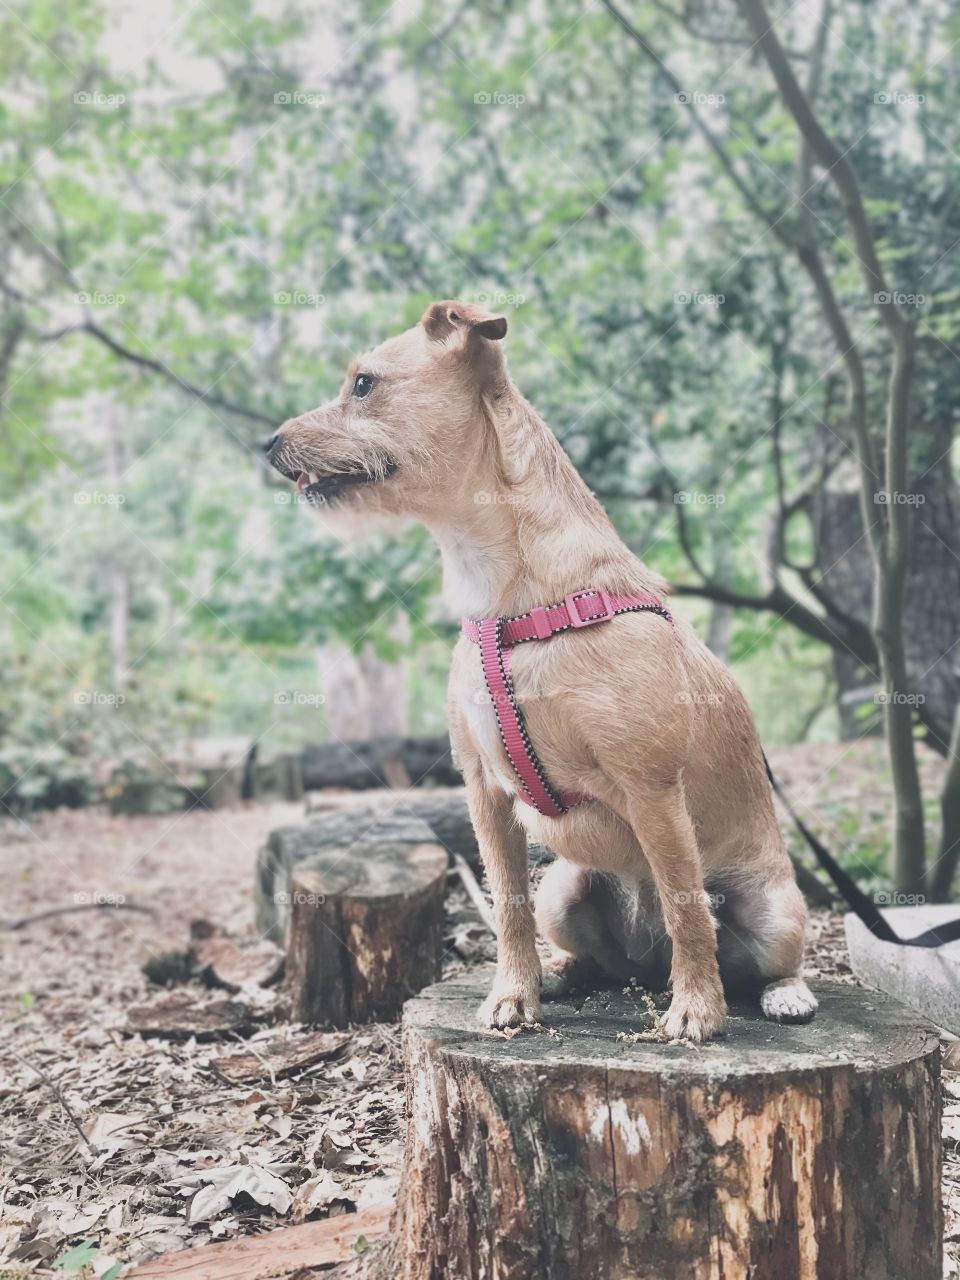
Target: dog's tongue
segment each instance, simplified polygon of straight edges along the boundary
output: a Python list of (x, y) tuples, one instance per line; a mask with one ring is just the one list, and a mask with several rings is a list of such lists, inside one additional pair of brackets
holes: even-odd
[(309, 476), (305, 473), (301, 472), (298, 477), (296, 483), (296, 487), (298, 491), (302, 491), (309, 484)]

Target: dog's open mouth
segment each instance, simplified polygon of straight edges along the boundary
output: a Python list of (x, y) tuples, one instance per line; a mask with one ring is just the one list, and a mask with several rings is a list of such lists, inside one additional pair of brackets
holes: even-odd
[(298, 473), (284, 470), (284, 474), (295, 483), (297, 491), (309, 501), (319, 503), (329, 503), (355, 487), (375, 484), (385, 481), (397, 471), (397, 465), (387, 458), (374, 469), (365, 467), (325, 474), (302, 471)]

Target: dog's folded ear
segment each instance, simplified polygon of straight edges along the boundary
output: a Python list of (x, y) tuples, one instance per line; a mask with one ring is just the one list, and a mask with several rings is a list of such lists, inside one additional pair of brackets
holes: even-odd
[(474, 304), (451, 300), (432, 303), (424, 313), (421, 323), (429, 337), (436, 341), (444, 341), (455, 333), (462, 333), (465, 338), (473, 336), (494, 340), (502, 340), (507, 332), (507, 317), (493, 314)]

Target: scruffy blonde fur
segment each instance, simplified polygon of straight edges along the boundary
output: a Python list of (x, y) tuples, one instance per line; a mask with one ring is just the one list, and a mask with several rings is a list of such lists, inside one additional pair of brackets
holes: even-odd
[[(595, 801), (552, 820), (516, 800), (516, 778), (500, 740), (476, 645), (461, 638), (454, 653), (449, 689), (449, 721), (496, 910), (500, 956), (494, 986), (480, 1013), (485, 1024), (498, 1027), (540, 1019), (542, 975), (528, 886), (527, 835), (558, 853), (537, 897), (536, 920), (556, 950), (546, 976), (547, 989), (561, 990), (594, 969), (616, 978), (648, 977), (669, 966), (673, 991), (666, 1032), (700, 1041), (720, 1030), (725, 1014), (723, 979), (756, 982), (766, 1016), (789, 1022), (810, 1018), (817, 1004), (800, 977), (806, 911), (780, 834), (751, 713), (735, 680), (684, 621), (630, 613), (608, 623), (516, 648), (511, 673), (533, 742), (555, 789), (588, 793)], [(285, 424), (269, 446), (271, 461), (286, 473), (348, 474), (354, 479), (324, 509), (356, 519), (378, 514), (417, 518), (434, 533), (442, 552), (445, 598), (455, 614), (513, 616), (587, 587), (665, 594), (665, 584), (627, 549), (549, 429), (512, 383), (501, 349), (507, 321), (463, 302), (433, 303), (417, 326), (352, 363), (338, 399)]]

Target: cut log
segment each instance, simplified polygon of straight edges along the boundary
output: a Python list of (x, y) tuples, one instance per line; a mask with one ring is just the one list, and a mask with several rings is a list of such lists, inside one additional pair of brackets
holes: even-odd
[(291, 923), (287, 959), (287, 980), (296, 1020), (340, 1028), (352, 1023), (392, 1020), (398, 1016), (405, 1000), (440, 977), (442, 951), (443, 902), (448, 862), (447, 852), (434, 843), (365, 842), (317, 856), (294, 874), (290, 897)]
[(303, 798), (304, 792), (301, 758), (299, 754), (283, 753), (267, 759), (256, 759), (250, 763), (245, 781), (245, 797), (259, 801), (277, 799), (295, 802)]
[(389, 737), (365, 740), (337, 741), (313, 745), (304, 749), (301, 760), (304, 786), (308, 790), (317, 790), (328, 787), (344, 787), (350, 789), (367, 790), (391, 785), (387, 772), (400, 762), (415, 785), (456, 786), (462, 781), (459, 771), (454, 765), (448, 736), (444, 734), (430, 737)]
[(479, 1030), (474, 1017), (491, 975), (478, 971), (426, 990), (404, 1010), (404, 1042), (409, 1118), (406, 1163), (390, 1239), (369, 1274), (396, 1280), (579, 1280), (666, 1280), (940, 1280), (941, 1268), (939, 1047), (931, 1025), (888, 997), (837, 984), (819, 984), (820, 1013), (807, 1027), (766, 1023), (753, 1008), (733, 1008), (725, 1038), (701, 1047), (632, 1039), (646, 1019), (636, 993), (593, 995), (579, 1006), (563, 1000), (546, 1005), (547, 1030), (525, 1030), (512, 1036)]
[(360, 795), (318, 795), (310, 798), (310, 820), (305, 824), (275, 829), (259, 854), (255, 890), (256, 919), (260, 932), (283, 945), (288, 923), (287, 904), (291, 889), (291, 877), (296, 868), (309, 865), (311, 858), (334, 849), (347, 850), (359, 839), (372, 842), (438, 843), (451, 853), (458, 853), (475, 867), (479, 866), (479, 854), (467, 807), (464, 787), (371, 792)]

